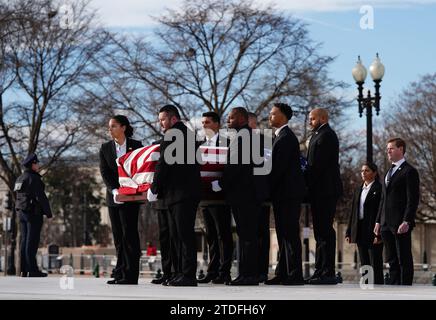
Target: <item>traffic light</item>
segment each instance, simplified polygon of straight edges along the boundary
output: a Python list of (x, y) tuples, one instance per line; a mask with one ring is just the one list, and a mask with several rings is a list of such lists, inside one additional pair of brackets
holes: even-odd
[(5, 209), (9, 210), (12, 210), (13, 206), (12, 201), (12, 196), (10, 192), (8, 192), (7, 194), (6, 192), (5, 208)]

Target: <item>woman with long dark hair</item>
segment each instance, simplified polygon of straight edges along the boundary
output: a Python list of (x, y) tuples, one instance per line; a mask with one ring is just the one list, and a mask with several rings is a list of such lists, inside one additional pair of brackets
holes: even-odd
[(133, 130), (127, 117), (122, 115), (115, 115), (110, 119), (108, 129), (112, 140), (102, 144), (100, 151), (100, 171), (105, 184), (107, 188), (106, 201), (108, 206), (117, 258), (117, 263), (112, 273), (113, 280), (108, 281), (108, 284), (137, 284), (139, 275), (139, 262), (141, 254), (138, 227), (139, 203), (129, 202), (124, 203), (115, 201), (119, 186), (117, 163), (115, 159), (142, 146), (141, 142), (131, 138), (133, 135)]
[(363, 163), (361, 170), (361, 176), (363, 183), (355, 189), (348, 226), (346, 233), (346, 241), (349, 243), (355, 243), (357, 244), (361, 265), (368, 265), (372, 266), (374, 273), (374, 284), (383, 284), (383, 257), (382, 259), (383, 244), (379, 238), (373, 232), (380, 202), (382, 187), (379, 179), (377, 166), (373, 163)]

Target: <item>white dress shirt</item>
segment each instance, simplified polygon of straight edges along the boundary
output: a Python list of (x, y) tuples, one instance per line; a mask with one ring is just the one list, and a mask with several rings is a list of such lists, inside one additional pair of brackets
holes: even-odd
[(288, 126), (288, 124), (286, 124), (282, 126), (275, 131), (275, 136), (278, 136), (280, 132), (284, 127)]
[[(402, 159), (396, 162), (393, 162), (392, 165), (396, 165), (395, 166), (392, 171), (391, 177), (391, 179), (394, 174), (405, 161), (406, 161), (405, 158), (402, 158)], [(385, 178), (385, 182), (387, 185), (387, 180), (388, 174), (386, 174)]]
[(363, 185), (360, 199), (359, 214), (359, 220), (363, 220), (364, 218), (364, 204), (366, 200), (368, 194), (372, 185), (373, 185), (374, 181), (367, 185)]
[(203, 144), (203, 146), (216, 146), (216, 143), (219, 136), (219, 133), (217, 133), (212, 137), (209, 139), (206, 135), (206, 140)]
[(115, 145), (117, 158), (118, 158), (126, 154), (127, 151), (126, 144), (127, 139), (125, 139), (123, 144), (122, 145), (118, 144), (115, 140)]

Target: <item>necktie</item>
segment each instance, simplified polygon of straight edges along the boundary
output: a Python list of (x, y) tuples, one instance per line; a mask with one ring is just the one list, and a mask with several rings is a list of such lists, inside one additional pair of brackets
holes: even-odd
[(393, 164), (392, 165), (389, 171), (388, 170), (387, 179), (387, 185), (388, 185), (391, 179), (393, 173), (394, 167), (397, 165)]

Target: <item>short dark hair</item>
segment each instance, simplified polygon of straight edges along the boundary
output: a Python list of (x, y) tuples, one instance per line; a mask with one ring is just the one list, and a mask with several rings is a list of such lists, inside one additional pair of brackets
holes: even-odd
[(240, 115), (244, 118), (244, 120), (248, 122), (249, 113), (248, 113), (247, 109), (246, 109), (242, 107), (236, 107), (231, 110), (233, 111)]
[(127, 117), (123, 115), (116, 115), (111, 117), (111, 119), (115, 120), (117, 122), (122, 126), (125, 126), (126, 128), (125, 132), (125, 136), (130, 139), (133, 135), (134, 130), (129, 121)]
[(375, 179), (377, 180), (379, 179), (378, 166), (373, 162), (367, 162), (369, 161), (362, 163), (362, 166), (367, 166), (371, 171), (376, 173)]
[(167, 114), (171, 117), (174, 116), (179, 120), (181, 119), (180, 114), (177, 108), (173, 105), (164, 105), (159, 111), (159, 113), (164, 112), (169, 113)]
[(206, 117), (211, 118), (213, 122), (218, 123), (220, 123), (220, 116), (215, 112), (209, 111), (211, 112), (206, 112), (202, 114), (202, 117)]
[(257, 115), (256, 114), (252, 112), (248, 112), (248, 117), (251, 118), (255, 118), (257, 121)]
[(377, 172), (378, 172), (378, 168), (376, 164), (372, 162), (365, 162), (361, 165), (364, 166), (366, 166), (370, 168), (372, 170), (370, 171)]
[(392, 138), (387, 141), (387, 144), (391, 143), (395, 143), (395, 144), (397, 148), (402, 147), (403, 147), (403, 154), (407, 153), (406, 152), (406, 143), (403, 139), (399, 138)]
[(293, 111), (291, 107), (287, 104), (283, 103), (274, 103), (273, 106), (274, 107), (278, 108), (286, 117), (289, 121), (291, 119), (293, 115)]

